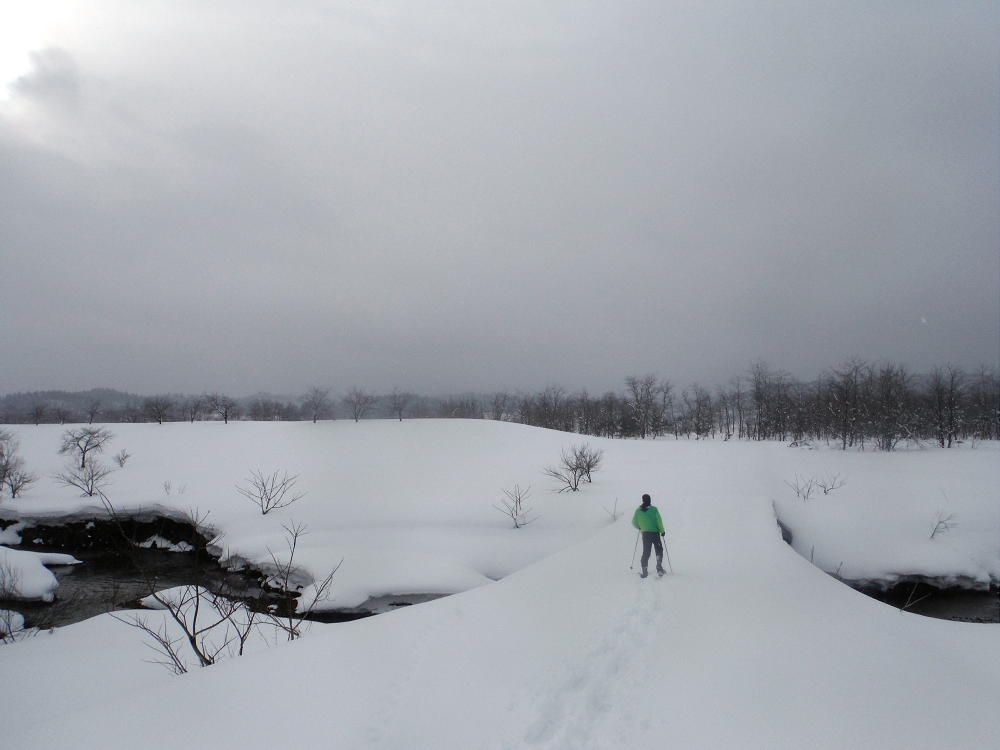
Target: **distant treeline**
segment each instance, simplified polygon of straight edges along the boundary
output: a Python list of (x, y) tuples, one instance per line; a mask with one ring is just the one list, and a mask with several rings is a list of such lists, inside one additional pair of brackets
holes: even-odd
[(5, 423), (127, 422), (221, 420), (285, 421), (348, 418), (487, 418), (609, 438), (675, 437), (824, 442), (843, 448), (856, 447), (892, 450), (902, 442), (932, 442), (947, 448), (963, 440), (1000, 439), (1000, 376), (984, 367), (972, 374), (951, 366), (935, 368), (930, 374), (914, 375), (898, 364), (874, 364), (853, 360), (810, 381), (801, 381), (759, 362), (725, 386), (710, 390), (696, 384), (681, 390), (655, 375), (625, 377), (624, 389), (597, 395), (550, 386), (535, 394), (503, 392), (445, 397), (429, 397), (397, 390), (380, 396), (355, 387), (341, 397), (331, 396), (331, 389), (315, 387), (297, 398), (262, 396), (237, 399), (222, 394), (139, 396), (106, 389), (78, 392), (51, 391), (13, 394), (0, 398), (0, 416)]

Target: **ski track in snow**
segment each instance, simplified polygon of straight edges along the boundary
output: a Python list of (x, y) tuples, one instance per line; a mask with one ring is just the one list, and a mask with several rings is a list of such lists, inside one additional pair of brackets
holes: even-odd
[(655, 589), (668, 583), (651, 578), (638, 581), (630, 604), (624, 614), (597, 644), (583, 656), (574, 656), (565, 668), (555, 671), (564, 678), (555, 686), (545, 685), (541, 691), (522, 703), (537, 706), (537, 714), (520, 741), (506, 746), (505, 750), (513, 750), (518, 747), (599, 749), (592, 739), (600, 735), (591, 730), (616, 707), (611, 694), (617, 687), (621, 675), (639, 674), (643, 683), (652, 677), (648, 670), (635, 663), (657, 631), (655, 626), (661, 607), (660, 601), (666, 592)]

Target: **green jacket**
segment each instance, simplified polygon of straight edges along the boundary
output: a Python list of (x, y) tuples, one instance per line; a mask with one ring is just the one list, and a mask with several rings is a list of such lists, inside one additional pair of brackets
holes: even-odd
[(655, 506), (651, 505), (644, 509), (640, 506), (634, 513), (632, 521), (632, 525), (637, 529), (644, 532), (651, 532), (664, 533), (665, 531), (659, 511)]

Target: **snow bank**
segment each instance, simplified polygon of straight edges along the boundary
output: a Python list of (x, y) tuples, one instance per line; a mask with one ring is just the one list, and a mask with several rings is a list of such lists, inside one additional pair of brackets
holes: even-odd
[[(900, 580), (918, 577), (934, 579), (940, 584), (985, 589), (1000, 581), (1000, 450), (996, 443), (980, 443), (976, 448), (911, 450), (888, 454), (845, 452), (834, 450), (788, 451), (774, 467), (792, 484), (796, 474), (802, 479), (838, 476), (847, 483), (826, 495), (817, 488), (808, 500), (799, 499), (788, 485), (773, 487), (777, 513), (794, 537), (794, 549), (819, 567), (857, 585), (889, 586)], [(936, 520), (949, 517), (951, 527), (931, 536)]]
[(81, 562), (69, 555), (53, 553), (43, 553), (15, 550), (0, 545), (0, 598), (14, 600), (38, 600), (51, 602), (54, 598), (58, 583), (57, 578), (44, 566), (51, 565), (72, 565)]

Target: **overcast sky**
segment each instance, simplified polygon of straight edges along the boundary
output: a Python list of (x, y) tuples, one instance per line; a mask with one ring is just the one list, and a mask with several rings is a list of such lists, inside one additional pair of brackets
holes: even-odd
[(628, 374), (656, 373), (678, 385), (724, 383), (759, 359), (807, 378), (852, 357), (903, 362), (918, 371), (938, 364), (997, 365), (1000, 332), (998, 5), (985, 2), (748, 2), (490, 2), (193, 0), (58, 2), (0, 2), (0, 392), (109, 386), (136, 392), (300, 393), (311, 385), (445, 392), (546, 387), (619, 389)]

